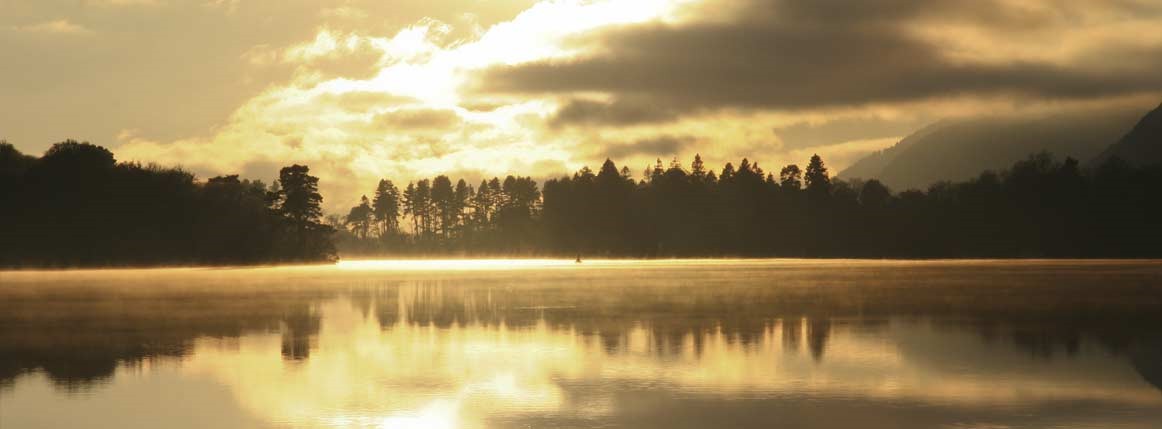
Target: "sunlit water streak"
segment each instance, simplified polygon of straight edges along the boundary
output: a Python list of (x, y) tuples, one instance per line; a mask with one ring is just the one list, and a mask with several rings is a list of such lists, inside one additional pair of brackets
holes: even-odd
[[(10, 384), (0, 388), (0, 427), (278, 427), (467, 428), (498, 427), (767, 427), (781, 423), (797, 427), (1154, 427), (1162, 418), (1162, 393), (1149, 383), (1136, 357), (1152, 339), (1133, 336), (1133, 325), (1119, 324), (1113, 332), (1127, 330), (1128, 345), (1109, 347), (1104, 324), (1062, 332), (1044, 327), (1080, 323), (1055, 313), (1031, 313), (1054, 305), (1047, 298), (1032, 306), (1024, 295), (982, 306), (977, 302), (1043, 288), (1054, 290), (1100, 282), (1122, 286), (1126, 300), (1106, 303), (1113, 310), (1143, 305), (1131, 292), (1148, 293), (1160, 270), (1155, 262), (1063, 263), (1059, 262), (679, 261), (598, 261), (455, 260), (449, 261), (351, 261), (336, 266), (216, 270), (164, 270), (45, 274), (39, 281), (24, 273), (0, 275), (4, 316), (0, 316), (1, 378)], [(1018, 321), (999, 313), (978, 321), (980, 309), (1013, 306), (1026, 312)], [(935, 312), (916, 307), (950, 300), (954, 305)], [(1000, 295), (965, 296), (966, 290), (1007, 291)], [(115, 364), (107, 375), (99, 365), (106, 358)], [(78, 320), (98, 325), (69, 327)]]
[(345, 270), (384, 270), (389, 271), (412, 270), (417, 271), (440, 270), (503, 270), (557, 267), (566, 267), (577, 264), (572, 261), (557, 259), (491, 259), (435, 260), (404, 259), (400, 260), (344, 260), (337, 263), (335, 267)]

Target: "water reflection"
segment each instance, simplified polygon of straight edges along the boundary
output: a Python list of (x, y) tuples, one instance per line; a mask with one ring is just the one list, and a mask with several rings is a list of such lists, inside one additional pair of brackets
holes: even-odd
[[(1160, 372), (1158, 265), (1150, 262), (1111, 262), (1078, 266), (1053, 263), (862, 263), (751, 262), (703, 264), (655, 264), (470, 271), (460, 273), (328, 268), (70, 273), (38, 278), (24, 272), (0, 276), (0, 427), (124, 426), (134, 418), (167, 419), (168, 426), (421, 427), (768, 427), (773, 424), (801, 427), (1063, 426), (1146, 427), (1162, 419)], [(189, 407), (214, 407), (215, 412), (195, 417), (181, 414)]]

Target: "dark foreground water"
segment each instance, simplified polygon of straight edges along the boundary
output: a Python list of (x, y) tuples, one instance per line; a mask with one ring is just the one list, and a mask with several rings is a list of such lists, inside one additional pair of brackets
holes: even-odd
[(0, 273), (0, 428), (233, 428), (270, 427), (478, 428), (770, 428), (1162, 428), (1162, 263), (1150, 261), (887, 262), (873, 261), (664, 261), (652, 262), (464, 261), (460, 262), (364, 262), (325, 267), (141, 270)]

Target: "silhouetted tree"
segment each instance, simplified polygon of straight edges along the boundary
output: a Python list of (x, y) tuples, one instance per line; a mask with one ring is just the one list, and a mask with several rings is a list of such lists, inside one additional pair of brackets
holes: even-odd
[(389, 180), (384, 179), (379, 181), (372, 203), (373, 214), (375, 220), (378, 224), (380, 237), (385, 237), (399, 232), (399, 222), (401, 198), (399, 191), (393, 183)]
[(804, 174), (804, 181), (809, 195), (821, 196), (825, 196), (829, 194), (831, 190), (831, 182), (827, 169), (819, 156), (815, 153), (811, 158)]
[(344, 224), (359, 238), (367, 238), (370, 234), (370, 230), (374, 219), (373, 210), (367, 197), (363, 196), (359, 205), (352, 207), (345, 219)]
[(880, 208), (886, 206), (891, 197), (891, 191), (878, 180), (873, 179), (865, 182), (862, 187), (859, 194), (859, 203), (866, 207)]
[(94, 145), (87, 142), (82, 143), (72, 140), (66, 140), (65, 142), (54, 144), (44, 155), (41, 159), (42, 163), (60, 169), (70, 169), (76, 171), (87, 172), (112, 169), (116, 163), (113, 153), (103, 147)]
[[(423, 238), (438, 225), (444, 250), (511, 254), (544, 253), (625, 256), (845, 256), (876, 257), (1055, 256), (1137, 256), (1162, 254), (1149, 242), (1162, 239), (1159, 202), (1151, 193), (1162, 180), (1159, 168), (1136, 168), (1113, 159), (1089, 172), (1072, 158), (1059, 163), (1046, 154), (1038, 154), (1001, 173), (986, 172), (965, 183), (938, 182), (925, 191), (907, 190), (896, 195), (879, 181), (831, 179), (821, 157), (813, 155), (804, 173), (793, 163), (770, 175), (750, 159), (725, 164), (719, 176), (708, 170), (697, 155), (688, 172), (677, 159), (664, 168), (658, 160), (638, 182), (610, 159), (596, 171), (584, 166), (572, 175), (545, 181), (542, 193), (531, 178), (515, 176), (483, 181), (475, 191), (462, 180), (450, 187), (451, 179), (436, 177), (439, 201), (423, 203), (420, 187), (404, 192), (407, 210), (416, 221), (415, 236)], [(424, 209), (440, 217), (435, 224), (428, 222)], [(432, 248), (419, 245), (411, 249), (429, 252)]]
[(309, 174), (309, 167), (297, 164), (280, 169), (278, 182), (279, 186), (270, 198), (273, 210), (285, 220), (294, 237), (292, 241), (281, 245), (284, 256), (292, 260), (305, 260), (316, 259), (318, 255), (326, 255), (325, 258), (334, 258), (334, 249), (329, 237), (334, 231), (328, 226), (321, 223), (322, 210), (321, 205), (323, 198), (318, 191), (318, 178)]
[(703, 161), (700, 154), (696, 154), (691, 164), (691, 170), (690, 175), (697, 180), (703, 180), (707, 172)]
[(0, 266), (58, 266), (269, 263), (283, 261), (320, 261), (334, 258), (328, 228), (318, 223), (317, 181), (306, 175), (306, 166), (287, 167), (283, 180), (292, 186), (267, 186), (261, 182), (240, 179), (237, 175), (218, 176), (199, 183), (191, 173), (178, 169), (132, 163), (118, 163), (111, 152), (100, 146), (70, 140), (54, 145), (39, 159), (22, 155), (10, 145), (0, 144), (0, 207), (0, 243)]
[(648, 177), (651, 181), (659, 177), (664, 174), (664, 170), (662, 162), (660, 158), (657, 158), (655, 164), (649, 171)]
[(427, 238), (433, 232), (433, 226), (432, 217), (434, 210), (432, 202), (431, 187), (431, 183), (427, 178), (419, 181), (415, 184), (414, 189), (409, 183), (409, 187), (412, 191), (408, 200), (408, 208), (407, 213), (413, 217), (416, 225), (416, 235), (421, 239)]
[(280, 190), (276, 191), (275, 202), (276, 210), (282, 215), (293, 222), (297, 227), (304, 228), (313, 223), (317, 223), (322, 214), (321, 205), (323, 199), (318, 190), (318, 178), (310, 175), (308, 166), (296, 165), (280, 169), (279, 178)]
[(453, 229), (458, 217), (458, 210), (456, 202), (456, 196), (450, 180), (446, 175), (440, 175), (432, 180), (431, 194), (432, 204), (435, 211), (436, 227), (436, 232), (444, 239), (450, 238), (452, 229)]
[(718, 178), (718, 182), (728, 182), (732, 180), (735, 173), (735, 169), (733, 165), (728, 162), (723, 168), (721, 173)]
[(493, 217), (495, 208), (494, 203), (495, 199), (486, 180), (482, 180), (474, 197), (472, 197), (471, 205), (472, 209), (473, 228), (477, 231), (483, 231), (487, 229)]
[(455, 227), (458, 232), (462, 234), (468, 230), (469, 218), (470, 214), (469, 209), (475, 193), (474, 189), (463, 178), (457, 181), (454, 191), (454, 195), (453, 199), (455, 216)]
[(793, 163), (782, 168), (780, 172), (779, 183), (782, 189), (787, 190), (798, 190), (802, 188), (802, 182), (801, 178), (802, 174), (799, 167)]

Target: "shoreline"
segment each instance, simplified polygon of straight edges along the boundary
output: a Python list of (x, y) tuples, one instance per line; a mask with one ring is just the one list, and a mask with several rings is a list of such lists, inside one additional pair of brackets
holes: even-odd
[[(836, 257), (832, 258), (736, 257), (616, 258), (603, 258), (582, 259), (582, 263), (576, 263), (572, 257), (505, 257), (485, 256), (475, 257), (453, 256), (429, 257), (362, 257), (342, 258), (335, 262), (237, 265), (155, 265), (137, 266), (127, 265), (105, 266), (45, 267), (0, 267), (0, 274), (26, 274), (47, 273), (140, 271), (221, 271), (306, 268), (333, 268), (351, 270), (396, 270), (419, 271), (449, 269), (461, 270), (474, 267), (488, 267), (492, 269), (520, 269), (571, 266), (583, 267), (596, 265), (606, 267), (642, 264), (684, 263), (694, 265), (721, 263), (743, 264), (750, 263), (813, 263), (830, 265), (836, 263), (863, 264), (928, 264), (995, 263), (999, 264), (1016, 263), (1038, 263), (1060, 265), (1084, 265), (1118, 263), (1162, 264), (1162, 258), (1004, 258), (990, 257), (968, 258), (864, 258)], [(408, 262), (417, 263), (415, 267), (402, 266)]]

